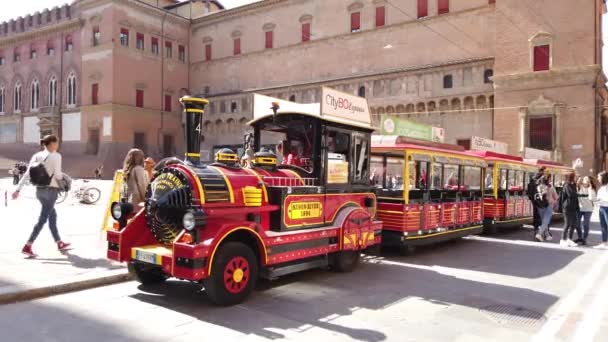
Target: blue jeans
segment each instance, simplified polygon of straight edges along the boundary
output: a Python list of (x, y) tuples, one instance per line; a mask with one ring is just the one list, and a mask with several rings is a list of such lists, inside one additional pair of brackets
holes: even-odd
[(576, 232), (579, 233), (579, 238), (582, 238), (583, 240), (587, 240), (590, 228), (590, 219), (592, 215), (592, 212), (579, 212), (578, 219), (578, 224), (582, 229), (582, 236), (580, 230), (580, 229)]
[(38, 221), (34, 227), (29, 239), (28, 240), (28, 244), (33, 244), (47, 221), (48, 221), (50, 230), (55, 242), (59, 242), (61, 240), (57, 229), (57, 215), (54, 207), (60, 189), (48, 187), (38, 187), (35, 195), (41, 204), (41, 210)]
[(608, 242), (608, 207), (599, 206), (599, 212), (600, 224), (602, 236), (602, 242)]
[(550, 205), (544, 208), (538, 208), (539, 215), (541, 220), (541, 225), (539, 229), (539, 233), (544, 236), (547, 232), (548, 231), (553, 213), (553, 209)]

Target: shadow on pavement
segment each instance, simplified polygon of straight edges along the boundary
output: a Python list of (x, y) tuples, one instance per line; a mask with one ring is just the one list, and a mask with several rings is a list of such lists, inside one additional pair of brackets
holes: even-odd
[[(404, 257), (397, 256), (395, 252), (384, 253), (391, 259), (419, 265), (432, 266), (439, 266), (499, 274), (504, 275), (528, 278), (540, 278), (554, 273), (564, 268), (584, 252), (575, 248), (571, 249), (544, 248), (539, 245), (516, 244), (500, 240), (524, 240), (530, 233), (519, 231), (505, 231), (497, 234), (484, 236), (495, 240), (489, 240), (459, 239), (418, 249), (412, 256)], [(559, 233), (554, 231), (554, 237)]]
[(264, 282), (248, 301), (235, 307), (218, 308), (209, 303), (203, 291), (196, 291), (196, 285), (180, 281), (169, 281), (165, 284), (153, 286), (139, 286), (142, 292), (131, 296), (135, 299), (182, 313), (204, 321), (248, 334), (254, 334), (271, 340), (288, 337), (272, 331), (272, 328), (300, 332), (317, 327), (357, 340), (368, 341), (382, 341), (388, 338), (384, 333), (367, 327), (348, 327), (334, 322), (338, 318), (348, 316), (359, 310), (381, 310), (406, 300), (420, 299), (448, 307), (455, 305), (478, 309), (490, 307), (495, 304), (516, 305), (544, 313), (559, 299), (555, 296), (529, 289), (479, 282), (403, 265), (382, 264), (379, 259), (369, 258), (354, 273), (338, 274), (320, 270), (309, 271), (285, 277), (271, 283)]
[(40, 260), (44, 264), (71, 264), (71, 266), (82, 269), (104, 268), (109, 270), (118, 269), (122, 268), (122, 266), (114, 264), (107, 259), (103, 258), (96, 259), (92, 258), (84, 258), (77, 255), (69, 252), (63, 253), (67, 258), (42, 258), (38, 257), (34, 260)]

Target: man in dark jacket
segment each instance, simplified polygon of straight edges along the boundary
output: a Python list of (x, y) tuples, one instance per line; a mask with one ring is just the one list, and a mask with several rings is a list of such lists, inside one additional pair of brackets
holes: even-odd
[(576, 247), (577, 243), (572, 240), (574, 231), (578, 226), (578, 222), (577, 218), (580, 210), (577, 188), (575, 180), (575, 173), (571, 173), (566, 176), (568, 177), (560, 195), (559, 204), (560, 211), (562, 211), (564, 215), (564, 226), (562, 238), (560, 242), (560, 246)]
[(528, 197), (532, 204), (533, 208), (533, 219), (534, 235), (535, 237), (541, 224), (541, 220), (538, 209), (537, 205), (535, 203), (535, 197), (537, 193), (538, 180), (544, 175), (545, 168), (543, 165), (536, 174), (530, 176), (529, 182), (527, 186), (527, 193)]

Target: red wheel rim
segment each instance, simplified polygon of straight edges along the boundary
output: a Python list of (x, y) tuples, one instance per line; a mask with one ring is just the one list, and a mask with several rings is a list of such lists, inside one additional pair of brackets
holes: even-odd
[(248, 283), (250, 276), (250, 268), (247, 260), (242, 257), (238, 256), (232, 258), (227, 264), (224, 271), (224, 284), (227, 291), (231, 293), (235, 294), (239, 293), (245, 289)]

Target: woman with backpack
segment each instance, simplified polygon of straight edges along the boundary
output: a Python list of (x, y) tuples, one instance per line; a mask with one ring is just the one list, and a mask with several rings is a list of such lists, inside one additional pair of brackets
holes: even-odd
[(140, 203), (145, 201), (145, 195), (149, 180), (148, 179), (148, 175), (144, 167), (145, 156), (142, 150), (135, 148), (129, 151), (124, 161), (123, 170), (123, 179), (125, 187), (123, 195), (133, 206), (137, 210)]
[(566, 181), (560, 195), (559, 203), (559, 207), (564, 215), (564, 227), (562, 237), (560, 244), (561, 246), (572, 247), (578, 246), (578, 244), (572, 240), (574, 231), (576, 228), (578, 231), (578, 218), (580, 210), (578, 194), (576, 184), (575, 173), (571, 173), (566, 176)]
[(41, 204), (41, 210), (38, 221), (34, 227), (30, 237), (23, 248), (21, 252), (29, 257), (36, 257), (36, 254), (32, 251), (32, 246), (46, 222), (48, 221), (50, 230), (59, 250), (64, 251), (68, 249), (71, 244), (62, 241), (59, 235), (57, 227), (57, 216), (55, 208), (55, 203), (59, 193), (64, 176), (62, 172), (61, 165), (62, 160), (61, 155), (57, 152), (59, 145), (57, 137), (52, 135), (47, 135), (41, 141), (41, 146), (45, 149), (33, 155), (28, 168), (11, 197), (15, 200), (19, 197), (20, 191), (28, 180), (37, 187), (36, 192), (36, 196)]
[(538, 232), (535, 237), (540, 241), (552, 241), (552, 236), (549, 231), (551, 220), (553, 213), (553, 209), (558, 201), (558, 196), (551, 184), (551, 175), (542, 175), (538, 182), (537, 192), (535, 196), (535, 201), (541, 221), (541, 225)]
[(602, 236), (602, 243), (594, 247), (595, 248), (605, 249), (608, 248), (608, 173), (604, 171), (598, 175), (598, 179), (600, 183), (600, 187), (597, 194), (597, 199), (599, 203), (599, 212), (600, 224)]
[(578, 191), (580, 210), (577, 222), (579, 227), (577, 231), (579, 238), (576, 242), (586, 245), (586, 240), (587, 240), (590, 228), (590, 220), (594, 207), (594, 202), (596, 201), (597, 193), (597, 185), (589, 176), (585, 176), (578, 185)]

